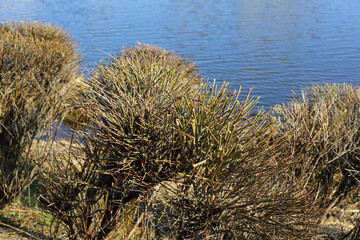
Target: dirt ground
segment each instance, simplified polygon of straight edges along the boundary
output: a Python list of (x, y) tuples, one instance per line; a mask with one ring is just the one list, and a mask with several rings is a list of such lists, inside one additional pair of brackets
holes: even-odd
[[(19, 209), (17, 206), (0, 211), (0, 215), (3, 216), (7, 214), (12, 213), (16, 219), (19, 219), (18, 215), (20, 210), (22, 216), (22, 220), (15, 221), (11, 221), (10, 218), (2, 217), (0, 224), (0, 240), (38, 240), (47, 239), (46, 234), (40, 225), (42, 224), (39, 218), (40, 212), (34, 212), (34, 210)], [(355, 226), (355, 219), (360, 219), (360, 203), (345, 206), (345, 205), (340, 204), (340, 206), (328, 210), (322, 218), (318, 220), (320, 232), (313, 240), (331, 240), (350, 239), (348, 238), (344, 238)]]
[(20, 229), (16, 230), (14, 229), (0, 224), (0, 239), (3, 240), (9, 240), (28, 239), (34, 240), (35, 239), (42, 239), (35, 236), (35, 238), (31, 236), (24, 233), (22, 233)]
[(326, 212), (320, 221), (319, 227), (323, 233), (319, 235), (317, 239), (329, 239), (333, 240), (342, 239), (351, 239), (348, 237), (346, 237), (355, 226), (356, 224), (356, 219), (360, 219), (360, 202), (355, 204), (347, 205), (342, 204), (341, 203), (339, 207), (335, 207)]

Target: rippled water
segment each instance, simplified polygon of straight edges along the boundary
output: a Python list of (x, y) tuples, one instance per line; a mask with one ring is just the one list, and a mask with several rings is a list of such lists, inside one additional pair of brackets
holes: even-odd
[(91, 68), (102, 59), (119, 52), (123, 47), (132, 46), (137, 42), (149, 43), (174, 51), (181, 56), (194, 60), (206, 78), (230, 82), (232, 88), (237, 88), (241, 85), (245, 91), (254, 87), (253, 95), (262, 97), (260, 103), (267, 107), (288, 100), (291, 95), (291, 89), (296, 91), (303, 85), (327, 82), (344, 82), (358, 84), (360, 79), (360, 0), (191, 0), (133, 0), (129, 1), (113, 0), (0, 0), (0, 21), (19, 20), (38, 20), (60, 25), (68, 30), (79, 42), (86, 66)]

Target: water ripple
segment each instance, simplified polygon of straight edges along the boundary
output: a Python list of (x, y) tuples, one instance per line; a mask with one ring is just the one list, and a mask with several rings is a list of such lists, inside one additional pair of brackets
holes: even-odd
[(298, 90), (302, 85), (327, 82), (345, 82), (358, 84), (360, 79), (360, 1), (356, 0), (341, 1), (337, 0), (230, 0), (226, 1), (210, 0), (156, 0), (152, 1), (142, 0), (125, 1), (121, 0), (59, 0), (55, 1), (45, 0), (1, 0), (0, 5), (0, 21), (23, 20), (38, 20), (60, 25), (68, 30), (79, 42), (86, 66), (91, 68), (102, 59), (108, 58), (109, 54), (114, 55), (126, 46), (132, 46), (137, 42), (151, 43), (175, 51), (182, 56), (195, 60), (203, 75), (209, 78), (229, 82), (234, 89), (242, 85), (244, 90), (254, 88), (253, 94), (261, 97), (261, 105), (270, 106), (288, 100), (292, 89)]

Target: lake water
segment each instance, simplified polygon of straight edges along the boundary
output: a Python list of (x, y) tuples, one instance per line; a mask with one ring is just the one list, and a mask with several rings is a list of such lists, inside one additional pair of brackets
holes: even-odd
[(189, 58), (197, 63), (202, 75), (208, 78), (231, 83), (232, 90), (242, 85), (243, 91), (253, 88), (253, 96), (261, 96), (260, 104), (267, 107), (289, 100), (293, 90), (298, 91), (301, 86), (314, 83), (335, 82), (345, 82), (357, 85), (360, 79), (360, 0), (176, 0), (15, 0), (0, 0), (0, 21), (21, 20), (35, 20), (57, 24), (68, 30), (79, 43), (80, 50), (84, 57), (84, 64), (89, 70), (99, 61), (117, 53), (126, 46), (134, 46), (136, 42), (148, 43), (172, 50), (182, 57)]

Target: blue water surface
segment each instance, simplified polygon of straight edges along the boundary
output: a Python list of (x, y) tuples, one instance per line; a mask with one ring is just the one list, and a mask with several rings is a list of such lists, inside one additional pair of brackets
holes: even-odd
[(67, 29), (79, 43), (80, 50), (83, 55), (85, 68), (91, 69), (100, 61), (118, 53), (124, 47), (133, 46), (138, 42), (153, 44), (174, 51), (182, 57), (189, 58), (197, 63), (202, 75), (211, 80), (215, 78), (220, 82), (225, 81), (231, 84), (232, 90), (242, 86), (244, 93), (253, 87), (252, 96), (261, 96), (260, 105), (269, 107), (289, 100), (293, 90), (298, 91), (302, 86), (314, 83), (335, 82), (344, 82), (358, 85), (360, 78), (360, 0), (195, 0), (129, 0), (0, 0), (0, 21), (23, 20), (33, 20), (53, 23)]

